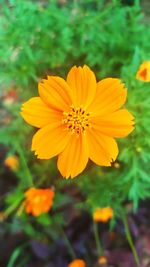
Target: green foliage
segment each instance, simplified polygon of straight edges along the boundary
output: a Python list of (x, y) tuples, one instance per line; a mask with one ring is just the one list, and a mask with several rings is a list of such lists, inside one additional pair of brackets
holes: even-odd
[[(44, 4), (38, 2), (14, 0), (9, 7), (2, 3), (2, 11), (0, 29), (0, 55), (1, 59), (0, 66), (0, 78), (2, 82), (14, 83), (20, 87), (35, 87), (37, 80), (48, 73), (61, 74), (66, 74), (66, 71), (74, 64), (88, 64), (97, 70), (97, 75), (101, 77), (109, 75), (120, 75), (121, 67), (126, 64), (130, 64), (135, 47), (139, 47), (141, 55), (143, 49), (146, 54), (149, 50), (148, 43), (148, 34), (144, 34), (145, 26), (141, 23), (142, 15), (138, 6), (129, 7), (120, 5), (119, 2), (107, 4), (96, 4), (100, 1), (93, 1), (93, 6), (83, 1), (83, 4), (71, 4), (59, 6), (55, 1), (48, 1)], [(146, 29), (146, 32), (150, 30)]]
[[(19, 256), (23, 254), (23, 252), (24, 246), (21, 246), (20, 248), (20, 246), (16, 248), (13, 252), (9, 260), (7, 267), (14, 267)], [(18, 266), (17, 264), (18, 267), (24, 266), (23, 265), (21, 265), (26, 263), (26, 259), (25, 258), (22, 262), (22, 264)]]

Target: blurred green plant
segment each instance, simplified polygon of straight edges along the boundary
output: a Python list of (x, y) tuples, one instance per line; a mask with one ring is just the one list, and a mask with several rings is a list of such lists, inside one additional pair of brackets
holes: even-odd
[(10, 5), (1, 4), (0, 42), (0, 79), (3, 84), (7, 82), (14, 83), (19, 87), (35, 87), (37, 80), (48, 73), (63, 74), (74, 64), (86, 64), (96, 69), (99, 76), (102, 77), (110, 75), (120, 75), (121, 67), (130, 63), (136, 46), (140, 49), (140, 56), (149, 52), (148, 37), (149, 28), (145, 29), (145, 25), (141, 23), (143, 17), (138, 4), (131, 7), (127, 6), (123, 6), (117, 1), (113, 1), (108, 4), (103, 1), (91, 1), (71, 2), (65, 5), (60, 6), (54, 1), (39, 2), (14, 0), (16, 1), (10, 1)]

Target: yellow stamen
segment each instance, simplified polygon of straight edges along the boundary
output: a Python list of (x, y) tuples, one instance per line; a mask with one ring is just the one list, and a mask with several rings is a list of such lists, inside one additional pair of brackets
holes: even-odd
[(73, 133), (76, 133), (78, 136), (81, 133), (85, 133), (85, 130), (90, 126), (89, 121), (89, 116), (90, 114), (85, 111), (82, 107), (83, 106), (76, 108), (72, 106), (70, 108), (70, 112), (64, 112), (63, 114), (64, 116), (62, 122), (64, 124), (66, 124), (68, 130), (69, 129), (73, 135)]

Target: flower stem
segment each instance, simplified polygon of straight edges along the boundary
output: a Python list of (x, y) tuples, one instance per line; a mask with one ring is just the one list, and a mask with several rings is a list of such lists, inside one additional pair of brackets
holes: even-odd
[(95, 240), (97, 248), (98, 255), (100, 256), (104, 255), (104, 253), (99, 237), (98, 228), (98, 224), (95, 222), (93, 222), (93, 227)]
[(72, 259), (76, 259), (76, 256), (71, 244), (62, 226), (59, 224), (58, 226), (61, 233), (65, 241), (65, 243), (68, 248), (70, 255), (72, 258)]
[(129, 227), (128, 220), (126, 216), (125, 212), (122, 212), (122, 219), (124, 224), (126, 236), (131, 249), (134, 256), (135, 261), (138, 267), (140, 267), (140, 262), (139, 257), (138, 255), (132, 239)]
[(20, 203), (23, 199), (23, 196), (19, 197), (21, 198), (16, 198), (18, 199), (14, 202), (13, 203), (13, 204), (8, 207), (5, 211), (6, 216), (8, 216), (18, 207)]
[(19, 155), (22, 162), (22, 165), (24, 169), (26, 177), (28, 184), (29, 187), (33, 187), (34, 186), (33, 181), (33, 179), (30, 171), (27, 164), (24, 154), (22, 150), (19, 146), (16, 146), (16, 149)]

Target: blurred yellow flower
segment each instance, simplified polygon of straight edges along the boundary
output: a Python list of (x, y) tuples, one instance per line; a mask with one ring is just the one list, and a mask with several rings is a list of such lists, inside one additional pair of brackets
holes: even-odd
[(96, 222), (104, 222), (104, 223), (111, 219), (113, 216), (113, 209), (110, 207), (106, 207), (102, 208), (98, 208), (94, 211), (93, 216), (93, 220)]
[(89, 159), (102, 166), (111, 166), (111, 164), (116, 158), (118, 154), (118, 147), (114, 137), (119, 138), (127, 136), (134, 129), (133, 122), (134, 117), (124, 108), (120, 109), (124, 104), (126, 100), (127, 91), (123, 84), (119, 79), (113, 78), (106, 78), (97, 83), (95, 76), (91, 69), (86, 64), (83, 68), (74, 66), (69, 72), (67, 77), (67, 81), (59, 77), (53, 76), (48, 76), (48, 79), (39, 83), (39, 93), (40, 97), (34, 97), (23, 104), (21, 113), (26, 122), (38, 128), (40, 128), (34, 136), (32, 142), (32, 149), (39, 159), (48, 159), (58, 155), (58, 168), (64, 178), (73, 178), (82, 172), (86, 166)]
[(146, 61), (144, 62), (140, 65), (139, 70), (138, 70), (136, 75), (136, 79), (139, 80), (146, 82), (150, 82), (150, 61)]
[(17, 156), (13, 155), (12, 155), (10, 156), (9, 156), (5, 159), (4, 164), (4, 165), (12, 170), (17, 170), (19, 166), (19, 161)]
[(51, 189), (42, 189), (30, 188), (25, 192), (25, 196), (26, 198), (24, 202), (24, 206), (26, 213), (32, 214), (34, 216), (38, 216), (42, 214), (42, 213), (46, 213), (51, 209), (53, 202), (54, 195), (54, 191)]
[(84, 261), (80, 259), (76, 259), (72, 261), (68, 266), (69, 267), (86, 267), (86, 265)]
[(104, 256), (100, 256), (98, 259), (99, 266), (100, 265), (106, 265), (107, 263), (107, 258)]

